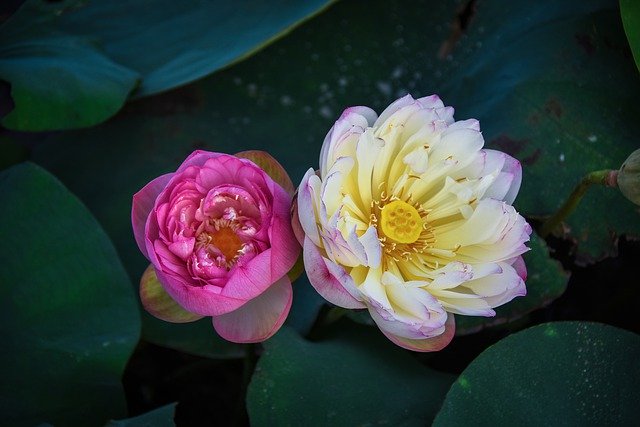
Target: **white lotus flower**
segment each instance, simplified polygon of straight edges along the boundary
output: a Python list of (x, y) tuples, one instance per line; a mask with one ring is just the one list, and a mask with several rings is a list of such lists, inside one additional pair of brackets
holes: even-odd
[(434, 351), (445, 347), (454, 335), (454, 314), (494, 316), (493, 308), (525, 294), (526, 269), (521, 256), (532, 229), (511, 205), (520, 187), (522, 173), (519, 161), (501, 152), (483, 148), (484, 141), (477, 120), (453, 121), (453, 108), (446, 107), (436, 95), (415, 100), (408, 95), (391, 104), (379, 117), (368, 107), (353, 107), (345, 110), (328, 134), (321, 149), (319, 173), (309, 168), (299, 187), (297, 206), (299, 223), (294, 224), (298, 238), (304, 246), (304, 263), (310, 282), (325, 299), (338, 306), (351, 309), (366, 308), (383, 333), (398, 345), (416, 351)]

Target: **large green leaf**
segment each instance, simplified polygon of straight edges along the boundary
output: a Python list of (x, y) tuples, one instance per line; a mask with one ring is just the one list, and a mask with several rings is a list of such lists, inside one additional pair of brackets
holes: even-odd
[(367, 425), (422, 426), (431, 422), (452, 379), (449, 375), (429, 370), (421, 365), (406, 353), (389, 342), (376, 331), (352, 324), (353, 329), (346, 331), (348, 323), (343, 325), (343, 332), (329, 341), (314, 343), (305, 341), (291, 329), (284, 327), (272, 338), (265, 342), (265, 352), (259, 360), (247, 393), (247, 406), (252, 425), (259, 426), (282, 425), (308, 425), (312, 426), (331, 425)]
[(140, 330), (140, 319), (130, 282), (109, 239), (87, 209), (52, 176), (32, 163), (22, 163), (0, 173), (0, 261), (0, 334), (4, 348), (0, 355), (0, 364), (3, 368), (3, 378), (0, 384), (0, 425), (36, 425), (45, 421), (60, 425), (96, 425), (111, 418), (126, 415), (126, 408), (120, 379), (126, 363), (138, 341)]
[(640, 70), (640, 3), (633, 0), (620, 0), (621, 15), (625, 31), (638, 69)]
[(498, 325), (516, 320), (534, 310), (545, 306), (563, 294), (567, 285), (568, 275), (563, 269), (560, 263), (549, 256), (549, 251), (543, 239), (533, 232), (529, 245), (531, 250), (523, 256), (528, 270), (528, 276), (526, 280), (527, 296), (519, 297), (508, 303), (496, 309), (496, 317), (456, 316), (456, 334), (461, 335), (475, 332), (485, 327)]
[(598, 426), (605, 425), (628, 426), (637, 425), (637, 404), (640, 400), (640, 392), (637, 385), (640, 378), (640, 365), (636, 362), (640, 356), (640, 337), (630, 332), (603, 324), (582, 322), (559, 322), (539, 325), (508, 337), (486, 350), (468, 366), (451, 388), (433, 426), (467, 426), (471, 420), (474, 426), (517, 425), (551, 425)]
[(233, 2), (226, 1), (166, 0), (116, 2), (69, 0), (52, 4), (38, 0), (29, 0), (0, 30), (0, 78), (11, 82), (15, 108), (3, 121), (3, 125), (12, 129), (33, 131), (87, 127), (103, 121), (120, 109), (139, 76), (143, 79), (134, 96), (144, 96), (163, 91), (188, 83), (249, 56), (266, 44), (290, 30), (292, 26), (316, 13), (330, 2), (326, 0), (297, 1), (293, 0), (262, 1), (248, 0)]
[[(67, 129), (91, 126), (101, 122), (115, 114), (123, 105), (129, 93), (134, 87), (139, 76), (134, 72), (113, 62), (95, 47), (90, 40), (65, 36), (44, 36), (40, 38), (31, 38), (10, 44), (0, 44), (0, 79), (11, 82), (11, 93), (15, 107), (2, 121), (2, 125), (10, 129), (34, 131)], [(0, 30), (0, 38), (4, 34)]]

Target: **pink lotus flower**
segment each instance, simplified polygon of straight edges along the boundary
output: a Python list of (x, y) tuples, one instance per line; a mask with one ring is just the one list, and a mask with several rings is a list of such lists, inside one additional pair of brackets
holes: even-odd
[(397, 345), (416, 351), (436, 351), (447, 345), (455, 334), (454, 315), (495, 316), (494, 308), (525, 294), (526, 269), (521, 255), (526, 252), (531, 228), (511, 205), (519, 190), (522, 174), (520, 163), (504, 153), (483, 148), (484, 141), (477, 120), (454, 121), (452, 107), (446, 107), (436, 95), (417, 99), (407, 95), (391, 104), (380, 116), (366, 106), (346, 109), (328, 134), (321, 149), (319, 171), (309, 170), (299, 186), (295, 232), (304, 247), (304, 264), (311, 284), (329, 302), (347, 309), (367, 309), (382, 332)]
[[(195, 315), (188, 320), (194, 320), (202, 316), (212, 316), (214, 329), (225, 339), (236, 342), (260, 342), (272, 336), (284, 322), (292, 303), (292, 286), (287, 274), (297, 260), (300, 250), (290, 225), (291, 194), (294, 187), (281, 166), (268, 154), (260, 152), (244, 152), (235, 156), (196, 150), (182, 164), (176, 172), (159, 176), (133, 196), (132, 223), (137, 245), (151, 263), (163, 289), (183, 309)], [(237, 156), (248, 157), (265, 164), (284, 185), (279, 185), (266, 172), (251, 161)], [(143, 300), (146, 293), (141, 291), (144, 306), (154, 315), (154, 302)], [(160, 316), (171, 321), (171, 316)]]

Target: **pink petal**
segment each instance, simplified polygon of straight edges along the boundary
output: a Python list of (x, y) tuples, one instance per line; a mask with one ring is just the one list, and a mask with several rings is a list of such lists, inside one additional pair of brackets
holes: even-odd
[(439, 351), (448, 345), (452, 339), (455, 333), (455, 320), (453, 315), (449, 315), (445, 326), (445, 330), (442, 334), (435, 337), (418, 340), (404, 338), (396, 336), (383, 330), (382, 331), (384, 335), (397, 345), (412, 351), (425, 352)]
[(186, 283), (180, 277), (160, 271), (155, 265), (158, 279), (172, 299), (185, 309), (190, 312), (199, 314), (203, 316), (215, 316), (228, 313), (238, 308), (246, 303), (247, 299), (236, 298), (220, 294), (220, 288), (212, 285), (196, 286)]
[(168, 248), (171, 252), (182, 259), (186, 261), (188, 257), (192, 254), (195, 244), (196, 239), (192, 237), (188, 238), (181, 237), (177, 241), (170, 244)]
[(291, 283), (286, 275), (271, 286), (263, 293), (232, 312), (212, 318), (213, 326), (220, 336), (230, 341), (240, 343), (251, 343), (264, 341), (277, 332), (284, 322), (290, 310), (293, 295)]
[(218, 168), (214, 169), (205, 167), (205, 168), (200, 169), (196, 178), (196, 183), (200, 186), (199, 191), (205, 194), (212, 188), (218, 185), (225, 184), (231, 182), (231, 177), (224, 168)]
[(207, 160), (223, 156), (231, 156), (225, 154), (206, 151), (200, 150), (196, 150), (189, 155), (180, 166), (176, 172), (176, 173), (180, 173), (184, 171), (191, 166), (196, 166), (200, 167), (205, 164)]
[(526, 280), (527, 278), (527, 270), (526, 265), (522, 256), (519, 256), (513, 261), (512, 266), (514, 268), (518, 275), (522, 280)]
[(270, 248), (257, 255), (245, 265), (239, 265), (231, 271), (229, 280), (222, 290), (222, 294), (235, 298), (249, 300), (261, 294), (276, 280), (289, 272), (295, 264), (301, 249), (293, 233), (291, 226), (289, 214), (290, 203), (288, 194), (280, 187), (274, 185), (273, 214), (272, 222), (269, 232)]
[(278, 186), (274, 186), (272, 189), (273, 196), (272, 209), (273, 214), (269, 237), (272, 251), (272, 267), (271, 269), (273, 277), (280, 277), (292, 268), (299, 256), (301, 250), (301, 246), (295, 236), (291, 221), (291, 196)]
[(306, 273), (311, 284), (322, 297), (333, 304), (341, 307), (350, 309), (365, 308), (365, 304), (358, 300), (354, 295), (358, 295), (358, 291), (350, 275), (345, 272), (343, 268), (335, 264), (322, 256), (318, 247), (306, 236), (304, 243), (303, 255)]
[(257, 255), (246, 264), (234, 267), (230, 272), (229, 280), (220, 292), (224, 295), (233, 298), (244, 300), (249, 300), (263, 293), (278, 277), (271, 276), (272, 249), (268, 249)]
[(131, 216), (134, 235), (139, 248), (143, 255), (148, 258), (145, 240), (145, 225), (150, 212), (153, 208), (156, 199), (159, 194), (165, 187), (174, 174), (170, 173), (161, 176), (151, 181), (133, 196), (132, 211)]

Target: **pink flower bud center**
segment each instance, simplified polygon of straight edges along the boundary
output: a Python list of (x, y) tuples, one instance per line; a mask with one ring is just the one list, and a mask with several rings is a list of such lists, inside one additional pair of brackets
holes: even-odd
[(234, 259), (242, 247), (243, 243), (236, 233), (229, 227), (224, 227), (210, 235), (211, 242), (222, 254), (227, 260)]

